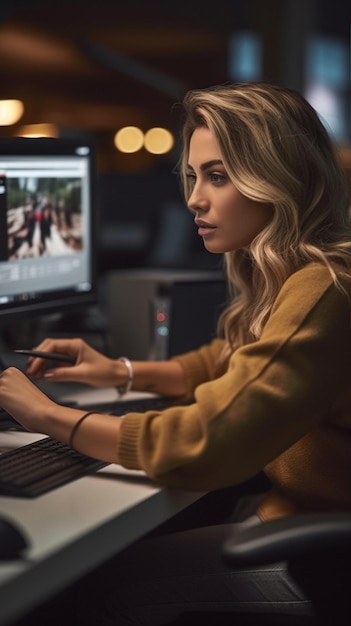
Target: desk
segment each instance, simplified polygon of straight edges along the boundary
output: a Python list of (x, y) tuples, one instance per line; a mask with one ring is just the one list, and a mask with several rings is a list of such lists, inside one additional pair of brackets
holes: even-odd
[[(148, 479), (143, 472), (124, 470), (121, 466), (109, 465), (93, 475), (87, 476), (34, 499), (0, 497), (0, 515), (6, 515), (19, 527), (28, 538), (30, 546), (26, 554), (26, 561), (0, 562), (0, 626), (6, 626), (12, 623), (135, 541), (151, 530), (200, 498), (204, 493), (162, 488)], [(17, 432), (1, 432), (0, 436), (1, 448), (22, 446), (33, 439), (38, 439), (39, 435)], [(108, 400), (108, 392), (104, 392), (104, 400)]]

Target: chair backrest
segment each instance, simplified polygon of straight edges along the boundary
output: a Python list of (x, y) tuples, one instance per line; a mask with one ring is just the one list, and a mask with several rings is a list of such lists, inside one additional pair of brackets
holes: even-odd
[[(283, 561), (287, 562), (289, 571), (297, 583), (314, 605), (318, 626), (340, 626), (351, 623), (350, 590), (351, 556), (351, 512), (323, 512), (321, 513), (308, 513), (262, 523), (234, 534), (227, 539), (223, 546), (223, 558), (229, 567), (260, 565)], [(300, 626), (300, 621), (296, 620), (296, 626)]]

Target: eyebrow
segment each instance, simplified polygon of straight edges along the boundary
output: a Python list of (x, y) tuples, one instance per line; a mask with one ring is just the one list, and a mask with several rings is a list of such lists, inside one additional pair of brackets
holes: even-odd
[[(218, 159), (214, 160), (212, 160), (204, 163), (200, 165), (200, 170), (203, 171), (204, 171), (215, 165), (223, 165), (223, 164), (222, 160)], [(193, 171), (194, 171), (193, 167), (189, 164), (188, 163), (188, 168)]]

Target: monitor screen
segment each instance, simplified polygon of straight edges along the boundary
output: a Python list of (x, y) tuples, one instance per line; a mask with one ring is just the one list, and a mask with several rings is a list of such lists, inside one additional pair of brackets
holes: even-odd
[(0, 138), (0, 324), (7, 323), (18, 315), (23, 318), (32, 312), (39, 313), (56, 312), (95, 301), (94, 223), (95, 208), (93, 199), (95, 166), (93, 147), (88, 142), (76, 139), (17, 138)]

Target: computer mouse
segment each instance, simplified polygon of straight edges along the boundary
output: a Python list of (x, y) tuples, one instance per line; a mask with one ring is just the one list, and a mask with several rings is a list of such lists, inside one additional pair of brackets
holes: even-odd
[(7, 519), (3, 516), (0, 516), (0, 560), (14, 560), (12, 559), (22, 558), (22, 553), (24, 549), (28, 547), (29, 544), (27, 539), (24, 535), (22, 531), (18, 528), (14, 522)]

